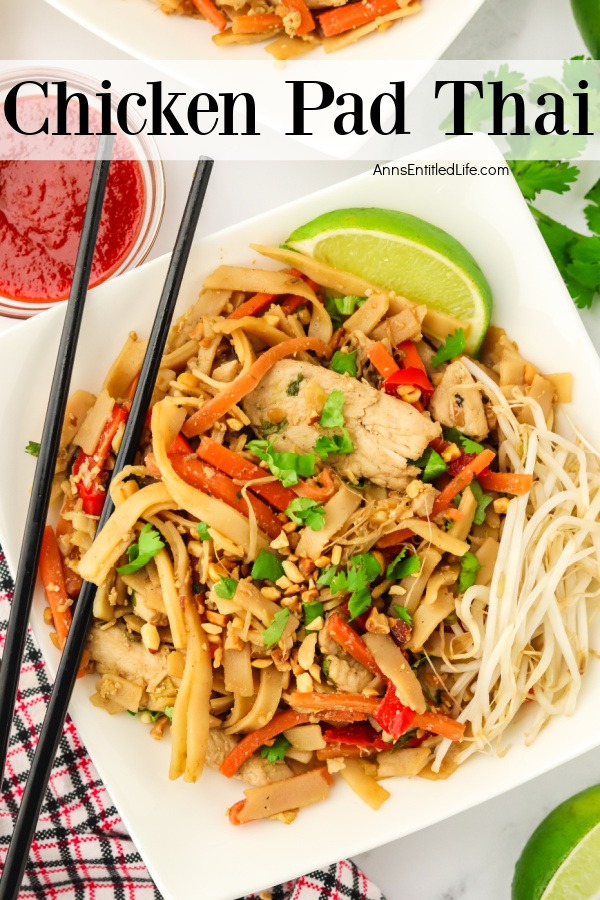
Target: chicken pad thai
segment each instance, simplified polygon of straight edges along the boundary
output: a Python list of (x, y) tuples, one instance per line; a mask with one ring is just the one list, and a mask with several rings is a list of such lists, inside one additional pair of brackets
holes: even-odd
[(552, 716), (573, 713), (588, 655), (588, 626), (598, 581), (600, 485), (597, 454), (579, 435), (557, 425), (560, 401), (570, 399), (570, 375), (540, 373), (501, 328), (489, 327), (477, 360), (464, 353), (468, 325), (289, 249), (255, 247), (270, 263), (252, 268), (222, 265), (206, 278), (198, 300), (172, 327), (136, 463), (116, 476), (109, 487), (116, 509), (97, 538), (94, 533), (145, 349), (145, 340), (131, 333), (97, 395), (77, 390), (68, 403), (56, 481), (63, 504), (56, 528), (46, 527), (40, 567), (57, 647), (64, 643), (82, 577), (98, 585), (84, 668), (98, 678), (92, 702), (107, 712), (136, 716), (157, 740), (171, 734), (170, 778), (195, 782), (205, 765), (250, 785), (228, 814), (234, 826), (266, 817), (292, 821), (300, 808), (327, 797), (333, 777), (342, 777), (364, 801), (376, 809), (390, 796), (383, 783), (389, 776), (447, 777), (475, 752), (505, 749), (510, 727), (525, 709), (529, 742)]

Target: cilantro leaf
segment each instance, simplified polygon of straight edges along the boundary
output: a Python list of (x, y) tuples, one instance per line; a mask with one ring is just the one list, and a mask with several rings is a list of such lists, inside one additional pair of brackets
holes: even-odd
[(350, 572), (354, 569), (364, 574), (367, 583), (373, 581), (378, 575), (382, 574), (383, 569), (375, 556), (370, 553), (366, 553), (353, 556), (350, 560), (351, 567)]
[(316, 619), (324, 617), (324, 608), (322, 602), (318, 601), (312, 601), (308, 602), (303, 602), (304, 620), (305, 627), (308, 628)]
[(473, 523), (476, 525), (481, 525), (485, 520), (486, 507), (492, 502), (493, 497), (484, 493), (481, 487), (476, 479), (473, 479), (469, 486), (477, 503), (477, 507), (474, 516)]
[(164, 709), (164, 713), (172, 722), (174, 707), (172, 706), (166, 706)]
[(463, 434), (455, 427), (444, 428), (444, 435), (445, 439), (455, 444), (463, 450), (467, 454), (480, 454), (484, 449), (482, 445), (474, 441)]
[(196, 524), (196, 529), (199, 536), (202, 541), (210, 540), (210, 534), (208, 530), (208, 527), (206, 523), (201, 521)]
[(337, 573), (337, 568), (334, 566), (330, 566), (326, 569), (322, 570), (322, 571), (317, 580), (317, 585), (322, 586), (331, 586), (332, 581), (335, 577)]
[(368, 588), (365, 587), (353, 593), (348, 603), (348, 608), (350, 615), (350, 621), (361, 615), (371, 606), (372, 598)]
[(327, 459), (330, 454), (348, 454), (353, 452), (354, 446), (347, 429), (343, 428), (341, 435), (337, 434), (332, 436), (323, 435), (319, 436), (314, 446), (313, 450), (323, 461)]
[(461, 560), (461, 569), (458, 582), (458, 589), (460, 593), (464, 593), (468, 588), (474, 585), (476, 578), (481, 566), (475, 555), (471, 551), (467, 551)]
[(269, 763), (273, 764), (280, 760), (284, 759), (285, 752), (291, 745), (290, 741), (286, 739), (284, 735), (281, 734), (276, 737), (271, 745), (262, 745), (260, 752), (262, 758), (266, 758)]
[(254, 579), (267, 579), (275, 582), (285, 575), (281, 560), (274, 554), (261, 548), (258, 556), (253, 565), (250, 576)]
[(399, 618), (405, 622), (410, 626), (412, 626), (412, 618), (406, 607), (401, 606), (394, 604), (393, 609)]
[(454, 333), (449, 335), (444, 343), (441, 344), (436, 353), (431, 360), (431, 364), (435, 367), (456, 357), (463, 353), (465, 346), (465, 336), (463, 328), (459, 328)]
[(339, 427), (344, 425), (344, 418), (342, 410), (345, 400), (344, 393), (340, 390), (333, 390), (326, 401), (319, 419), (319, 423), (322, 427), (329, 428)]
[(238, 583), (235, 579), (223, 576), (220, 576), (220, 580), (214, 587), (215, 594), (222, 599), (231, 600), (234, 596)]
[(321, 530), (324, 526), (325, 522), (325, 512), (323, 506), (317, 501), (303, 497), (297, 497), (288, 504), (285, 513), (297, 524), (304, 524), (315, 531)]
[(579, 175), (579, 169), (566, 161), (552, 160), (515, 160), (508, 163), (521, 191), (526, 200), (534, 200), (541, 191), (547, 190), (558, 194), (562, 194), (570, 190), (571, 186), (577, 179)]
[(366, 298), (353, 295), (349, 295), (342, 297), (325, 297), (325, 307), (332, 320), (333, 328), (339, 328), (345, 318), (353, 313), (360, 306), (364, 304)]
[(270, 442), (263, 440), (252, 440), (245, 447), (268, 464), (270, 472), (280, 480), (285, 487), (297, 484), (300, 476), (305, 477), (310, 477), (314, 474), (315, 456), (311, 453), (303, 455), (290, 452), (276, 452)]
[(431, 447), (427, 447), (421, 458), (415, 461), (415, 465), (423, 470), (422, 478), (423, 482), (431, 482), (440, 475), (447, 471), (448, 467), (442, 457)]
[(263, 642), (266, 647), (270, 648), (278, 644), (285, 629), (290, 613), (289, 608), (282, 608), (275, 614), (271, 623), (262, 633)]
[(25, 452), (37, 458), (39, 455), (41, 444), (38, 442), (33, 441), (29, 441), (25, 449)]
[(414, 552), (407, 556), (407, 549), (405, 546), (391, 563), (387, 566), (386, 575), (387, 579), (399, 580), (409, 575), (415, 574), (420, 571), (420, 561), (418, 556)]
[(357, 367), (356, 362), (357, 350), (345, 353), (341, 351), (335, 351), (332, 357), (330, 365), (332, 370), (339, 374), (344, 374), (348, 373), (351, 377), (356, 377), (357, 373)]
[(588, 226), (595, 235), (600, 235), (600, 178), (585, 195), (585, 199), (591, 201), (589, 205), (585, 207), (584, 212)]
[(138, 542), (132, 544), (128, 547), (127, 551), (129, 563), (117, 568), (118, 574), (130, 574), (137, 571), (142, 568), (155, 556), (163, 549), (164, 543), (159, 532), (148, 522), (143, 527), (139, 534)]
[(301, 382), (304, 380), (304, 376), (301, 374), (299, 374), (296, 379), (292, 380), (288, 385), (286, 392), (289, 396), (297, 396), (299, 392)]

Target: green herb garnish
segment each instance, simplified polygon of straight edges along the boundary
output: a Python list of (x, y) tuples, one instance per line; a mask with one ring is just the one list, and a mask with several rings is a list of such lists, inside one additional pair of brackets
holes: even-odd
[(260, 752), (262, 758), (266, 758), (269, 763), (273, 764), (284, 759), (285, 752), (291, 745), (290, 741), (288, 741), (282, 733), (276, 737), (271, 745), (262, 745)]
[(397, 614), (398, 618), (402, 620), (410, 626), (412, 627), (412, 618), (406, 607), (394, 604), (393, 607), (394, 612)]
[(174, 708), (173, 706), (166, 706), (164, 710), (164, 714), (168, 719), (172, 721)]
[(345, 394), (340, 390), (333, 390), (326, 401), (319, 419), (319, 423), (322, 427), (329, 428), (340, 427), (344, 425), (344, 418), (342, 410), (345, 400)]
[(322, 602), (318, 601), (303, 602), (304, 622), (306, 629), (310, 626), (312, 622), (321, 617), (324, 617), (324, 608)]
[(291, 518), (296, 524), (305, 525), (315, 531), (321, 530), (324, 526), (325, 522), (325, 512), (323, 506), (317, 501), (303, 497), (297, 497), (289, 503), (284, 513)]
[(299, 374), (296, 379), (292, 380), (287, 387), (286, 392), (289, 396), (297, 396), (299, 392), (301, 382), (304, 380), (304, 376), (301, 374)]
[(386, 575), (387, 579), (399, 580), (405, 577), (416, 573), (420, 571), (420, 561), (418, 556), (414, 552), (407, 556), (407, 549), (405, 546), (391, 563), (387, 566)]
[(299, 454), (288, 452), (276, 452), (270, 442), (262, 440), (254, 440), (247, 443), (246, 448), (268, 464), (269, 469), (281, 482), (286, 487), (298, 484), (299, 476), (310, 477), (314, 474), (315, 460), (314, 454)]
[(449, 441), (457, 445), (465, 454), (480, 454), (484, 449), (482, 445), (462, 434), (456, 427), (444, 428), (444, 437)]
[(254, 579), (267, 579), (275, 582), (285, 575), (281, 560), (274, 554), (261, 548), (258, 556), (253, 565), (250, 576)]
[(270, 648), (278, 644), (283, 634), (291, 611), (287, 608), (283, 608), (275, 614), (271, 623), (262, 633), (263, 642), (266, 647)]
[(342, 433), (330, 436), (322, 435), (318, 438), (313, 449), (314, 451), (323, 461), (327, 459), (330, 454), (348, 454), (354, 452), (354, 446), (347, 429), (343, 428)]
[(199, 536), (202, 541), (209, 540), (211, 539), (209, 533), (207, 524), (202, 521), (196, 524), (196, 529)]
[(350, 621), (363, 614), (371, 606), (372, 598), (368, 589), (366, 587), (354, 592), (348, 602), (348, 608), (350, 615)]
[(348, 373), (351, 377), (356, 377), (357, 373), (357, 368), (356, 361), (357, 351), (355, 351), (344, 353), (340, 351), (335, 351), (330, 362), (330, 368), (338, 374), (344, 374)]
[(481, 525), (485, 521), (486, 509), (488, 505), (492, 502), (493, 497), (484, 493), (481, 487), (476, 479), (473, 479), (469, 485), (474, 497), (477, 502), (477, 507), (474, 515), (473, 522), (476, 525)]
[(475, 555), (470, 550), (461, 558), (461, 569), (458, 582), (458, 589), (460, 593), (464, 593), (468, 588), (475, 584), (476, 578), (481, 566)]
[(275, 423), (265, 420), (260, 423), (257, 427), (257, 429), (264, 438), (272, 437), (272, 435), (280, 433), (286, 429), (288, 425), (287, 419), (283, 419), (281, 422)]
[(331, 587), (332, 582), (335, 577), (337, 573), (337, 568), (334, 566), (329, 566), (327, 569), (323, 569), (317, 580), (317, 585), (322, 586), (327, 586)]
[(235, 579), (223, 576), (220, 576), (220, 580), (214, 587), (215, 594), (222, 599), (230, 600), (234, 597), (238, 583)]
[(25, 452), (37, 458), (39, 455), (41, 444), (38, 442), (33, 441), (29, 441), (25, 449)]
[(454, 333), (449, 335), (444, 343), (441, 344), (436, 353), (431, 360), (431, 364), (436, 367), (443, 363), (451, 360), (463, 353), (465, 346), (465, 336), (463, 328), (459, 328)]
[(138, 542), (132, 544), (128, 547), (127, 552), (129, 563), (116, 569), (119, 574), (130, 574), (139, 570), (144, 567), (147, 563), (163, 549), (164, 543), (159, 532), (149, 523), (146, 523), (139, 533)]

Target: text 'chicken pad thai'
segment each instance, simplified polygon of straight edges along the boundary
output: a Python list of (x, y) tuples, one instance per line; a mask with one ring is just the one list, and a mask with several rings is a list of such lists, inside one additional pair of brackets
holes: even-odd
[(376, 31), (383, 32), (399, 21), (420, 11), (420, 0), (317, 0), (159, 0), (159, 6), (163, 13), (205, 18), (217, 31), (212, 42), (221, 47), (270, 41), (264, 49), (274, 57), (281, 60), (297, 58), (320, 46), (328, 53), (339, 50)]
[(111, 482), (115, 511), (95, 541), (95, 529), (145, 350), (145, 341), (131, 333), (97, 396), (78, 390), (69, 401), (57, 478), (63, 506), (56, 530), (46, 527), (40, 567), (58, 648), (63, 646), (82, 577), (98, 585), (84, 668), (100, 676), (91, 702), (107, 711), (138, 716), (156, 740), (172, 732), (170, 777), (195, 782), (205, 764), (252, 785), (228, 813), (234, 825), (268, 817), (292, 821), (299, 808), (326, 798), (334, 775), (339, 775), (374, 809), (390, 795), (380, 781), (392, 775), (444, 778), (475, 752), (507, 747), (507, 729), (525, 707), (530, 741), (552, 716), (573, 713), (588, 655), (588, 625), (598, 580), (600, 488), (598, 456), (578, 434), (567, 438), (554, 431), (558, 401), (570, 399), (570, 375), (543, 375), (523, 357), (502, 328), (489, 328), (477, 361), (463, 352), (469, 326), (289, 249), (253, 248), (283, 266), (280, 270), (221, 266), (208, 276), (198, 300), (172, 328), (137, 461)]

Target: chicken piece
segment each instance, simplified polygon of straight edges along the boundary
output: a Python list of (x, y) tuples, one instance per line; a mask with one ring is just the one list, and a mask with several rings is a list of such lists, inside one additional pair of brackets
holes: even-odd
[[(328, 396), (333, 390), (341, 390), (345, 396), (343, 416), (355, 449), (350, 454), (330, 455), (327, 462), (345, 478), (366, 479), (387, 488), (401, 490), (419, 470), (406, 461), (419, 459), (429, 443), (441, 433), (440, 426), (408, 404), (359, 381), (306, 362), (283, 360), (275, 365), (243, 402), (244, 409), (255, 429), (261, 435), (261, 426), (271, 425), (270, 412), (276, 411), (278, 420), (283, 426), (279, 432), (270, 436), (276, 450), (306, 453), (312, 451), (319, 435), (335, 433), (328, 429), (324, 430), (316, 423), (320, 413), (308, 399), (315, 396), (315, 385)], [(290, 394), (287, 389), (293, 382), (295, 387)], [(282, 412), (287, 424), (282, 423)]]
[(110, 674), (115, 673), (134, 683), (142, 683), (150, 693), (167, 677), (167, 661), (170, 651), (163, 645), (156, 653), (152, 653), (139, 641), (128, 637), (123, 629), (117, 626), (104, 630), (95, 626), (90, 630), (87, 646), (92, 660), (96, 663), (96, 671), (100, 674)]
[(433, 393), (429, 408), (434, 418), (443, 425), (456, 428), (462, 433), (477, 440), (482, 440), (488, 435), (489, 429), (481, 392), (474, 379), (460, 360), (455, 360), (446, 369), (440, 382)]
[(335, 655), (327, 655), (324, 661), (324, 670), (329, 681), (333, 682), (341, 692), (360, 693), (373, 682), (374, 675), (357, 662), (349, 657), (345, 658)]
[[(240, 768), (234, 777), (239, 779), (252, 786), (260, 786), (291, 777), (294, 773), (284, 761), (278, 761), (271, 763), (259, 756), (251, 756)], [(239, 741), (234, 737), (218, 729), (211, 729), (209, 733), (206, 760), (206, 765), (212, 768), (218, 769), (226, 757)]]

